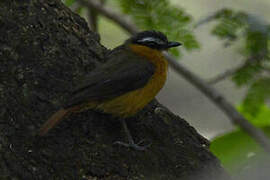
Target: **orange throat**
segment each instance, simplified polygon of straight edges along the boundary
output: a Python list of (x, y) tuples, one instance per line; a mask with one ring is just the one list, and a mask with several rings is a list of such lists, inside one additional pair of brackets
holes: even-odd
[(166, 59), (164, 57), (161, 51), (144, 46), (140, 45), (136, 45), (132, 44), (133, 45), (129, 45), (129, 47), (134, 53), (143, 57), (147, 59), (152, 63), (154, 64), (157, 69), (157, 71), (163, 71), (159, 73), (165, 73), (165, 77), (167, 75), (168, 63)]

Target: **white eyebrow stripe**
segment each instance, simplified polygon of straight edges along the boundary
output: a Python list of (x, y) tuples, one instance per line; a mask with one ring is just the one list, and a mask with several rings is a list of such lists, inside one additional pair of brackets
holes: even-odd
[(151, 37), (146, 37), (137, 41), (140, 42), (154, 42), (158, 44), (164, 44), (164, 42), (159, 39)]

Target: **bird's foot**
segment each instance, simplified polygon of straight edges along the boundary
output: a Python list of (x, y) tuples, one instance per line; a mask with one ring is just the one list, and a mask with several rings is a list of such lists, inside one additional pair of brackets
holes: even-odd
[(150, 147), (151, 145), (151, 143), (146, 145), (139, 145), (141, 144), (145, 141), (143, 140), (139, 141), (141, 142), (135, 143), (132, 141), (128, 143), (123, 142), (119, 141), (114, 142), (114, 144), (117, 144), (125, 147), (135, 149), (133, 150), (143, 151)]

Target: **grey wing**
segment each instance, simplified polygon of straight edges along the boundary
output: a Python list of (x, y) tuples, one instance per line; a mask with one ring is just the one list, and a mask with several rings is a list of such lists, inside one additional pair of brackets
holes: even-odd
[(133, 55), (125, 54), (125, 56), (121, 56), (121, 54), (111, 57), (109, 62), (100, 68), (96, 69), (87, 77), (85, 79), (81, 86), (71, 93), (70, 98), (64, 105), (64, 108), (75, 106), (81, 104), (85, 102), (96, 101), (101, 101), (108, 100), (126, 93), (131, 91), (137, 89), (141, 88), (147, 83), (154, 73), (155, 69), (154, 65), (145, 59), (142, 59), (142, 57), (137, 57)]

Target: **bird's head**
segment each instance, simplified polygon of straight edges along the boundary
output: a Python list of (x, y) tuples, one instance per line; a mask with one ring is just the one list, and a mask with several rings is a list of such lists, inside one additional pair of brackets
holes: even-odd
[(126, 41), (126, 43), (142, 45), (142, 46), (146, 46), (153, 49), (162, 50), (166, 50), (170, 48), (179, 46), (182, 44), (178, 42), (168, 41), (167, 37), (162, 33), (157, 31), (144, 31), (138, 33)]

